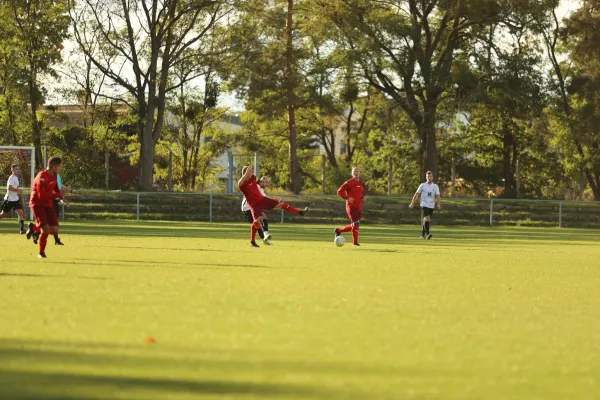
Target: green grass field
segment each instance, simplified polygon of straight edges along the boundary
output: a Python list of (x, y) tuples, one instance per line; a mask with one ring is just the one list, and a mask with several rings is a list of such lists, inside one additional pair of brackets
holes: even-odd
[(49, 244), (48, 260), (37, 260), (35, 246), (15, 233), (15, 221), (0, 222), (0, 399), (459, 399), (597, 399), (600, 395), (600, 231), (518, 228), (433, 228), (434, 241), (420, 242), (418, 227), (362, 226), (362, 248), (334, 247), (331, 226), (272, 225), (275, 246), (252, 249), (247, 246), (248, 225), (102, 222), (64, 224), (62, 238), (67, 245), (61, 249)]

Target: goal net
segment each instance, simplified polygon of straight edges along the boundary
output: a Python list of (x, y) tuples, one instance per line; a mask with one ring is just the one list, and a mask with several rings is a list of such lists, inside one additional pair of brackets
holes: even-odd
[(3, 188), (2, 192), (2, 201), (6, 192), (6, 183), (9, 177), (12, 173), (10, 168), (14, 164), (19, 165), (19, 174), (18, 178), (20, 187), (24, 190), (23, 199), (24, 205), (28, 210), (28, 203), (30, 190), (35, 176), (35, 147), (0, 146), (0, 180)]

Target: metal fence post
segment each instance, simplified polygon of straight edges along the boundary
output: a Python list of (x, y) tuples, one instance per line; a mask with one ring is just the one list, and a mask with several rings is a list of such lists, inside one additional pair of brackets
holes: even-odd
[(559, 208), (559, 228), (562, 228), (562, 224), (563, 208), (563, 201), (560, 201)]
[(209, 201), (209, 222), (213, 222), (213, 196), (214, 195), (210, 194)]
[(259, 154), (260, 153), (256, 152), (254, 154), (254, 172), (256, 177), (257, 175), (257, 180), (259, 176)]
[(140, 194), (138, 191), (137, 196), (137, 221), (141, 220), (140, 219)]
[(228, 172), (227, 189), (227, 193), (231, 194), (232, 192), (233, 194), (233, 184), (234, 162), (234, 157), (232, 151), (228, 151), (227, 153), (228, 161)]
[[(284, 221), (284, 211), (285, 210), (281, 209), (281, 222), (283, 225)], [(282, 195), (282, 201), (284, 201), (284, 197)]]
[(490, 227), (493, 227), (493, 207), (494, 201), (495, 200), (491, 199), (490, 206)]

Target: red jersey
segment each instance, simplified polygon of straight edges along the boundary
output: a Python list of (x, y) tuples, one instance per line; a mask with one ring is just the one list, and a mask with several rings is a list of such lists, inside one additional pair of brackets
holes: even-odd
[(263, 201), (265, 197), (260, 191), (256, 178), (253, 174), (250, 179), (243, 184), (244, 185), (239, 186), (239, 190), (243, 193), (248, 203), (251, 207)]
[[(362, 209), (362, 201), (364, 197), (364, 187), (361, 181), (353, 178), (344, 183), (337, 191), (337, 195), (342, 198), (347, 200), (346, 204), (350, 207)], [(348, 198), (353, 198), (355, 202), (350, 202)]]
[(30, 200), (30, 208), (39, 207), (44, 207), (53, 208), (53, 199), (58, 198), (63, 199), (58, 188), (56, 175), (52, 175), (47, 172), (47, 170), (40, 171), (34, 180)]

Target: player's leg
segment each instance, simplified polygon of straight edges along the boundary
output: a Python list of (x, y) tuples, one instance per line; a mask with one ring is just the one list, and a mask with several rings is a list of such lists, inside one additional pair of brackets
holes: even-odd
[(430, 233), (430, 227), (431, 217), (433, 213), (433, 209), (428, 208), (424, 207), (423, 209), (424, 215), (423, 221), (422, 234), (421, 238), (424, 239), (430, 239), (433, 237)]
[(339, 236), (343, 233), (350, 232), (352, 231), (352, 212), (351, 207), (347, 206), (346, 205), (346, 209), (347, 215), (350, 221), (350, 224), (340, 228), (336, 228), (335, 231), (335, 237)]
[[(60, 216), (60, 202), (58, 199), (54, 199), (53, 202), (53, 209), (57, 218), (57, 221)], [(59, 245), (60, 246), (64, 245), (61, 241), (59, 237), (58, 233), (54, 234), (53, 234), (55, 242), (55, 245)]]
[[(254, 219), (252, 215), (252, 211), (250, 210), (246, 210), (248, 211), (243, 212), (246, 218), (250, 224), (252, 224), (254, 223)], [(264, 239), (264, 233), (262, 229), (259, 229), (257, 233), (261, 239)]]
[(264, 233), (263, 241), (265, 245), (271, 245), (271, 243), (269, 242), (272, 238), (268, 230), (268, 220), (266, 214), (263, 212), (260, 220), (262, 229)]
[(256, 235), (261, 227), (261, 223), (260, 221), (262, 213), (262, 209), (259, 204), (251, 208), (252, 217), (251, 230), (251, 239), (250, 243), (252, 247), (259, 247), (255, 241)]
[[(269, 209), (282, 209), (285, 211), (296, 214), (302, 216), (304, 216), (307, 211), (308, 211), (308, 207), (303, 208), (305, 209), (300, 210), (282, 201), (280, 201), (271, 208)], [(271, 200), (276, 202), (277, 201), (272, 199), (268, 198), (266, 198)]]
[(426, 232), (426, 236), (427, 240), (428, 240), (432, 239), (433, 235), (430, 232), (431, 216), (432, 218), (433, 212), (433, 208), (429, 213), (429, 214), (426, 218), (425, 224)]
[(5, 218), (9, 216), (10, 206), (10, 202), (9, 202), (6, 200), (5, 200), (1, 203), (0, 208), (0, 219)]
[(49, 223), (49, 215), (51, 210), (45, 207), (38, 207), (33, 208), (34, 217), (35, 217), (36, 224), (35, 226), (39, 228), (40, 232), (38, 243), (38, 258), (46, 258), (45, 250), (47, 242), (48, 235), (52, 232)]
[(16, 209), (15, 211), (18, 216), (20, 228), (20, 234), (25, 234), (26, 232), (26, 230), (24, 224), (25, 223), (24, 218), (24, 212), (23, 208), (19, 208), (21, 209)]
[(351, 208), (352, 224), (352, 230), (351, 228), (353, 239), (353, 246), (360, 246), (358, 240), (360, 225), (361, 214), (361, 210), (357, 208)]

